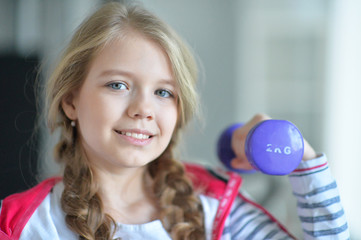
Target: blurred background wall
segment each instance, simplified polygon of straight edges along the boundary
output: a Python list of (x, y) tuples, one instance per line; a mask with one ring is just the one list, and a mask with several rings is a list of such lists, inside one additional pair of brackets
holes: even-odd
[[(194, 50), (200, 64), (200, 79), (199, 88), (202, 101), (204, 121), (194, 121), (185, 135), (182, 148), (183, 159), (218, 166), (215, 150), (217, 137), (225, 127), (234, 122), (246, 121), (258, 112), (266, 112), (274, 118), (291, 120), (300, 128), (305, 137), (318, 152), (326, 152), (334, 175), (338, 183), (353, 239), (361, 239), (361, 224), (359, 218), (361, 214), (361, 192), (359, 172), (361, 168), (361, 159), (359, 151), (361, 147), (361, 28), (361, 2), (356, 0), (273, 0), (243, 0), (227, 1), (215, 0), (183, 1), (143, 0), (143, 4), (175, 28)], [(58, 169), (52, 164), (37, 173), (34, 162), (39, 158), (43, 161), (51, 160), (51, 151), (48, 146), (53, 144), (45, 130), (35, 136), (34, 145), (26, 144), (31, 135), (31, 127), (34, 123), (35, 109), (34, 98), (30, 93), (34, 77), (32, 69), (41, 61), (45, 70), (49, 69), (79, 23), (100, 4), (107, 1), (95, 0), (0, 0), (0, 59), (6, 59), (0, 62), (1, 91), (14, 94), (0, 95), (0, 102), (2, 135), (0, 149), (1, 173), (0, 192), (2, 197), (33, 185), (36, 173), (43, 178), (55, 173)], [(292, 196), (287, 177), (276, 177), (254, 174), (245, 176), (244, 189), (288, 226), (295, 235), (301, 237), (301, 232), (295, 210), (296, 203)], [(10, 176), (21, 180), (13, 188), (8, 184)], [(14, 107), (30, 103), (26, 110)], [(20, 133), (22, 140), (11, 138)], [(21, 67), (23, 74), (14, 75)], [(12, 90), (9, 85), (17, 87)], [(9, 73), (8, 69), (16, 69)], [(15, 58), (17, 62), (10, 62)]]

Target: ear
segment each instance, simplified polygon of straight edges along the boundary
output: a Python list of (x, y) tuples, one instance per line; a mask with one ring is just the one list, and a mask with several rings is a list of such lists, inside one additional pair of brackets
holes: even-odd
[(77, 114), (75, 101), (74, 94), (72, 93), (70, 93), (64, 97), (63, 98), (61, 102), (61, 105), (63, 110), (67, 117), (71, 120), (76, 120), (77, 118)]

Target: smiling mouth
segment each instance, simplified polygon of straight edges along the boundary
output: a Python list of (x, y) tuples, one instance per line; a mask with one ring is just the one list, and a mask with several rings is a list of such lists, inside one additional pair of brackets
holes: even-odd
[(148, 139), (153, 137), (152, 135), (148, 135), (140, 133), (128, 132), (122, 131), (118, 131), (116, 130), (117, 133), (123, 135), (137, 139), (143, 140)]

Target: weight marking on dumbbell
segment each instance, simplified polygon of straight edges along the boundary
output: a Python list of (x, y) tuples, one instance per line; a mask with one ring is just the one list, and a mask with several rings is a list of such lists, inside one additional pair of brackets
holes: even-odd
[(272, 144), (267, 144), (266, 150), (267, 152), (283, 154), (290, 155), (291, 153), (291, 147), (288, 146), (284, 147), (283, 152), (282, 152), (281, 148), (277, 147), (273, 149), (272, 148)]

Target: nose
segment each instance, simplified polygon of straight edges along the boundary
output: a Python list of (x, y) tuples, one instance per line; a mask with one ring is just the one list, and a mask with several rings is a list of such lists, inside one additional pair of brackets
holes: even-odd
[(128, 113), (129, 117), (137, 119), (145, 119), (150, 120), (154, 119), (154, 112), (152, 106), (151, 100), (147, 99), (145, 95), (138, 95), (130, 100), (129, 106), (128, 109)]

